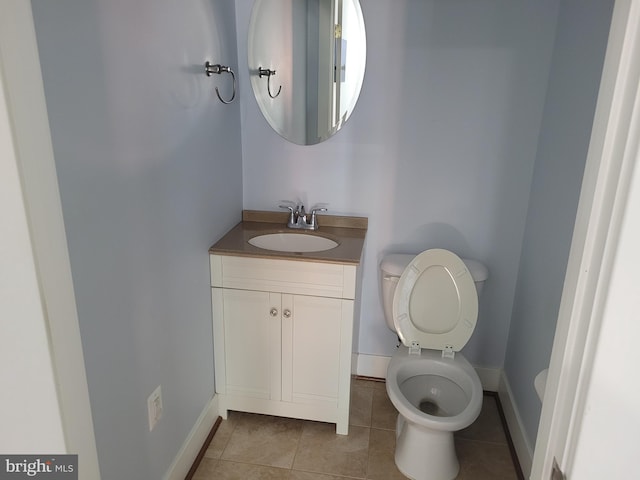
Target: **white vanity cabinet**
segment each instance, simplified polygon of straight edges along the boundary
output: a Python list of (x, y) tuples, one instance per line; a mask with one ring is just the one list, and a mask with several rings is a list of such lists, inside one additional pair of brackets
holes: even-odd
[(356, 283), (356, 265), (211, 254), (211, 270), (216, 389), (222, 418), (226, 418), (228, 409), (314, 420), (336, 423), (337, 434), (347, 434), (348, 426), (354, 303)]

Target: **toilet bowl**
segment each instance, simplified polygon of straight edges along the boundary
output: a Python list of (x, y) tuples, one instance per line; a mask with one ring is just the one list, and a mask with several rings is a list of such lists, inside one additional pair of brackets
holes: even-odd
[(396, 442), (395, 459), (397, 467), (407, 477), (416, 480), (452, 480), (458, 475), (459, 465), (453, 441), (453, 433), (470, 425), (479, 415), (482, 403), (482, 386), (474, 369), (462, 355), (458, 354), (452, 359), (443, 359), (440, 352), (432, 350), (423, 350), (419, 357), (410, 356), (408, 347), (400, 346), (392, 359), (387, 372), (386, 385), (389, 398), (399, 413), (396, 428)]
[(469, 426), (478, 417), (482, 403), (482, 387), (476, 371), (459, 351), (466, 343), (472, 334), (477, 317), (478, 293), (487, 277), (486, 267), (475, 261), (463, 260), (447, 250), (433, 249), (416, 256), (396, 254), (385, 257), (381, 264), (383, 287), (383, 303), (388, 326), (398, 334), (401, 344), (392, 358), (387, 371), (386, 386), (389, 398), (399, 413), (396, 428), (395, 462), (399, 470), (407, 477), (416, 480), (452, 480), (458, 475), (459, 467), (454, 445), (453, 433)]

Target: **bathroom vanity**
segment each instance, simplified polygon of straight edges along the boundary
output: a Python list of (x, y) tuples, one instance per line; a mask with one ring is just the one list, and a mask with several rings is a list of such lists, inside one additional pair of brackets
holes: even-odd
[(210, 249), (216, 391), (218, 396), (221, 416), (226, 419), (228, 410), (233, 410), (315, 420), (336, 423), (337, 434), (348, 434), (352, 342), (354, 325), (354, 305), (358, 288), (359, 268), (367, 225), (367, 218), (323, 216), (319, 218), (320, 229), (304, 235), (319, 236), (333, 240), (338, 245), (328, 250), (308, 252), (266, 250), (253, 245), (248, 241), (261, 235), (292, 234), (286, 227), (287, 215), (273, 212), (243, 211), (243, 220)]

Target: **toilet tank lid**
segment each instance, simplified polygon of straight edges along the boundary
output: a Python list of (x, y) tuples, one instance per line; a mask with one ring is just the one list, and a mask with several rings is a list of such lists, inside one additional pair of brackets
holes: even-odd
[[(387, 275), (400, 277), (406, 268), (417, 255), (411, 254), (403, 254), (396, 253), (386, 255), (382, 260), (380, 266), (383, 273)], [(462, 258), (472, 277), (475, 282), (484, 281), (488, 278), (488, 270), (486, 266), (479, 261)]]
[(474, 281), (478, 282), (487, 280), (488, 276), (488, 270), (486, 266), (480, 262), (475, 260), (462, 258)]
[(388, 254), (382, 259), (380, 267), (383, 273), (387, 275), (400, 277), (405, 269), (411, 262), (416, 255), (412, 254), (400, 254), (397, 253), (393, 254)]

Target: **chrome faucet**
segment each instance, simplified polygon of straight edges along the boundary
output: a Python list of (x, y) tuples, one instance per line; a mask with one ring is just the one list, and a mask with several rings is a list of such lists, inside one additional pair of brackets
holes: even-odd
[(293, 204), (291, 205), (279, 205), (280, 208), (284, 208), (290, 211), (287, 227), (292, 229), (313, 230), (317, 230), (319, 226), (316, 216), (317, 212), (324, 212), (328, 210), (326, 208), (317, 206), (312, 208), (310, 219), (302, 204), (298, 205)]
[(304, 227), (307, 223), (307, 215), (305, 211), (304, 205), (300, 205), (298, 212), (297, 221), (296, 225), (301, 225)]

